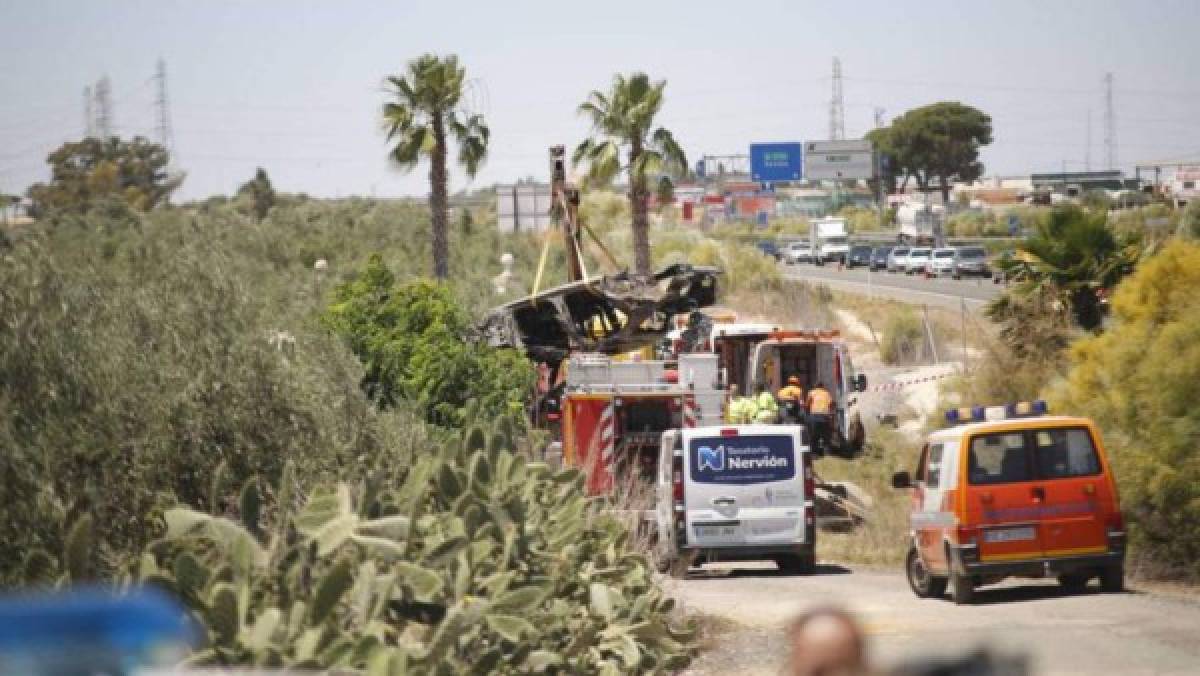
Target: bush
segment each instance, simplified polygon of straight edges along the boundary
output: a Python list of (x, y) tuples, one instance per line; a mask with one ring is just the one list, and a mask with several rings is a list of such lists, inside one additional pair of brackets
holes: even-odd
[(360, 371), (352, 356), (309, 320), (281, 309), (276, 299), (296, 293), (269, 283), (249, 261), (219, 246), (220, 229), (198, 230), (188, 220), (161, 213), (152, 227), (114, 234), (70, 228), (23, 240), (0, 266), (0, 455), (0, 537), (7, 545), (0, 554), (0, 585), (20, 582), (23, 558), (36, 549), (59, 551), (67, 524), (88, 513), (93, 516), (105, 563), (111, 569), (154, 535), (157, 509), (178, 500), (220, 512), (228, 495), (212, 489), (214, 477), (222, 474), (237, 483), (254, 474), (274, 482), (289, 457), (305, 477), (336, 473), (346, 462), (410, 435), (417, 441), (424, 435), (400, 412), (386, 426), (354, 386)]
[(1192, 200), (1185, 207), (1180, 215), (1178, 230), (1179, 234), (1183, 237), (1195, 240), (1200, 240), (1200, 200)]
[(1160, 572), (1200, 579), (1200, 456), (1195, 441), (1200, 438), (1200, 411), (1194, 403), (1200, 399), (1200, 244), (1176, 241), (1148, 260), (1118, 288), (1113, 298), (1113, 324), (1104, 334), (1079, 341), (1070, 350), (1071, 369), (1066, 383), (1050, 392), (1058, 409), (1092, 417), (1103, 429), (1116, 470), (1127, 514), (1131, 517), (1133, 542), (1142, 559)]
[(919, 363), (931, 357), (923, 321), (913, 312), (906, 309), (893, 314), (885, 325), (880, 347), (881, 359), (890, 365)]
[(326, 324), (342, 336), (367, 369), (362, 384), (369, 397), (384, 407), (395, 406), (402, 398), (414, 403), (427, 422), (449, 428), (461, 427), (467, 401), (477, 402), (481, 414), (489, 418), (520, 413), (535, 380), (532, 364), (516, 353), (469, 343), (472, 322), (445, 286), (422, 280), (399, 284), (377, 254), (371, 258), (363, 275), (336, 288), (334, 301), (325, 316)]

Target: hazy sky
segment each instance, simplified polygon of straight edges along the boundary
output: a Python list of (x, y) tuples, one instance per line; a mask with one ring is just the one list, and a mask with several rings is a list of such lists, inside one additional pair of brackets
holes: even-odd
[[(607, 87), (614, 73), (640, 69), (668, 81), (661, 123), (673, 130), (692, 160), (703, 154), (743, 153), (752, 141), (822, 139), (828, 134), (832, 58), (842, 59), (847, 137), (858, 137), (873, 125), (874, 107), (884, 107), (887, 120), (912, 107), (940, 100), (960, 100), (993, 115), (996, 142), (983, 154), (989, 175), (1084, 168), (1089, 110), (1092, 168), (1105, 165), (1103, 74), (1114, 73), (1118, 164), (1200, 155), (1200, 1), (1118, 2), (1083, 1), (759, 2), (541, 2), (502, 2), (112, 1), (0, 0), (0, 192), (15, 192), (46, 176), (45, 153), (83, 132), (83, 88), (106, 74), (113, 80), (115, 125), (121, 136), (154, 134), (156, 89), (151, 79), (158, 56), (165, 58), (177, 161), (188, 174), (180, 198), (231, 192), (262, 165), (280, 190), (320, 195), (426, 195), (426, 166), (404, 175), (389, 167), (379, 121), (383, 78), (422, 52), (457, 53), (472, 79), (470, 106), (485, 115), (493, 133), (490, 158), (473, 185), (545, 176), (547, 146), (577, 143), (588, 129), (574, 109), (591, 89)], [(453, 174), (453, 189), (468, 185), (461, 173)]]

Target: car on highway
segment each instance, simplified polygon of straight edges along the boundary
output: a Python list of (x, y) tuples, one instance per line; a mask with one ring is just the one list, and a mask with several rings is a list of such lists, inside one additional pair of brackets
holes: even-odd
[(954, 278), (959, 279), (968, 276), (991, 277), (991, 271), (988, 261), (987, 251), (983, 247), (973, 246), (958, 248), (955, 256), (953, 272)]
[(898, 246), (891, 249), (888, 256), (886, 267), (888, 272), (903, 272), (905, 262), (907, 258), (910, 248), (906, 246)]
[(907, 275), (911, 275), (923, 272), (925, 264), (929, 261), (931, 257), (932, 249), (928, 247), (916, 247), (909, 250), (907, 255), (904, 259), (902, 269)]
[(871, 270), (886, 270), (888, 266), (888, 257), (894, 247), (886, 246), (876, 247), (872, 250), (869, 266)]
[(949, 585), (955, 604), (971, 603), (977, 587), (992, 584), (1009, 577), (1055, 577), (1065, 591), (1082, 592), (1092, 578), (1099, 578), (1102, 591), (1119, 592), (1123, 587), (1126, 533), (1114, 477), (1095, 422), (1085, 417), (1047, 416), (1045, 402), (1036, 401), (989, 407), (974, 406), (945, 412), (949, 427), (929, 434), (912, 472), (897, 472), (892, 478), (893, 487), (911, 490), (910, 541), (905, 566), (910, 589), (920, 598), (939, 597)]
[(756, 243), (756, 248), (764, 255), (773, 258), (777, 261), (781, 260), (782, 255), (778, 247), (775, 242), (768, 240), (763, 240)]
[(860, 266), (866, 267), (870, 265), (872, 253), (872, 247), (868, 245), (853, 245), (850, 249), (846, 259), (846, 268), (852, 268)]
[(951, 247), (933, 249), (930, 257), (923, 270), (924, 274), (930, 277), (953, 276), (955, 268), (955, 258), (957, 250)]
[(792, 242), (785, 247), (782, 251), (782, 261), (788, 264), (795, 264), (803, 262), (811, 263), (815, 261), (815, 258), (812, 247), (808, 242)]

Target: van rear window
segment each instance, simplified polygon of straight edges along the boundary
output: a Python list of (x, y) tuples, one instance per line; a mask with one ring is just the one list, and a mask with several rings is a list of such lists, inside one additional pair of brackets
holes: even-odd
[(972, 439), (968, 459), (968, 482), (974, 485), (1010, 483), (1098, 475), (1101, 471), (1100, 463), (1088, 429), (1082, 428), (1062, 428), (1023, 431), (980, 435)]
[(1029, 481), (1033, 479), (1031, 469), (1028, 463), (1025, 435), (1021, 432), (982, 435), (972, 439), (968, 461), (969, 483), (977, 485), (984, 484), (996, 484)]
[(1036, 445), (1035, 450), (1038, 466), (1039, 477), (1049, 479), (1096, 475), (1102, 470), (1090, 434), (1086, 429), (1075, 428), (1073, 429), (1059, 429), (1039, 430), (1034, 435)]
[(796, 476), (796, 457), (793, 437), (789, 435), (750, 435), (734, 437), (694, 437), (689, 444), (690, 477), (693, 482), (702, 483), (740, 485), (789, 480)]

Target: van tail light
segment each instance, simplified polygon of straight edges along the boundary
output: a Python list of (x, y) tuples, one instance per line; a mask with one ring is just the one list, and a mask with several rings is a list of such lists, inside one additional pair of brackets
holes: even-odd
[(1106, 521), (1106, 526), (1109, 531), (1124, 531), (1125, 528), (1122, 514), (1118, 511), (1114, 511), (1107, 516)]
[(960, 526), (956, 528), (957, 541), (960, 546), (977, 546), (980, 539), (980, 529), (976, 527)]
[(1106, 533), (1109, 549), (1114, 550), (1123, 551), (1126, 544), (1126, 533), (1123, 518), (1119, 511), (1115, 511), (1106, 516)]
[[(979, 561), (979, 553), (980, 529), (976, 527), (957, 526), (956, 532), (958, 543), (957, 551), (963, 563), (975, 563)], [(949, 562), (953, 566), (954, 562)]]
[(804, 483), (804, 493), (806, 500), (813, 500), (815, 491), (815, 475), (812, 464), (811, 453), (803, 452), (800, 453)]
[(683, 464), (681, 455), (675, 455), (672, 462), (672, 483), (673, 499), (679, 506), (683, 502), (684, 496)]

